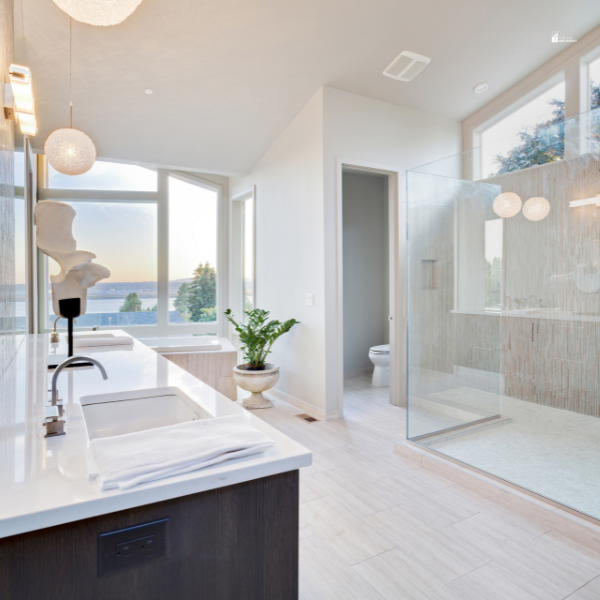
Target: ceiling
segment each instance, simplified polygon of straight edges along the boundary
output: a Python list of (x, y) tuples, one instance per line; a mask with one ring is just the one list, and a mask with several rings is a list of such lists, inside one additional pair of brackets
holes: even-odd
[[(73, 21), (72, 71), (73, 125), (91, 135), (101, 157), (222, 174), (246, 174), (320, 86), (325, 85), (420, 110), (461, 120), (567, 47), (550, 41), (553, 29), (578, 39), (600, 23), (599, 0), (337, 0), (145, 0), (124, 23), (111, 27), (93, 27)], [(69, 83), (69, 17), (50, 0), (15, 0), (15, 59), (32, 67), (39, 128), (33, 145), (39, 149), (52, 129), (68, 125)], [(380, 72), (404, 49), (432, 57), (432, 63), (413, 82), (403, 83), (383, 77)], [(490, 91), (477, 96), (472, 88), (482, 80), (489, 83)]]

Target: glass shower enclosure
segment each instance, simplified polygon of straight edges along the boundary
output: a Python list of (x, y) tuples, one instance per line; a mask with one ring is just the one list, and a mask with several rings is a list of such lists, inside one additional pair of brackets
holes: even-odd
[(407, 182), (408, 240), (408, 403), (407, 438), (418, 444), (600, 520), (600, 108), (515, 139), (502, 141), (408, 171)]

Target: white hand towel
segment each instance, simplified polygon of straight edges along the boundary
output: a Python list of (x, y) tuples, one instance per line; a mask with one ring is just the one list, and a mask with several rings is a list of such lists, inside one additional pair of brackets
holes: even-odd
[(88, 457), (89, 478), (97, 477), (102, 490), (117, 488), (125, 490), (141, 483), (190, 472), (227, 460), (260, 453), (274, 445), (273, 441), (262, 432), (247, 424), (241, 415), (236, 415), (195, 421), (91, 441)]
[(115, 337), (84, 337), (80, 338), (74, 337), (73, 344), (74, 342), (74, 347), (94, 347), (109, 346), (128, 345), (132, 345), (134, 340), (129, 336), (117, 336)]

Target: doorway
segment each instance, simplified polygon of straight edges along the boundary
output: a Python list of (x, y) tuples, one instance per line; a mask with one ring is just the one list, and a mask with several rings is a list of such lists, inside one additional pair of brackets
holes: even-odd
[(391, 335), (390, 284), (390, 176), (386, 173), (343, 166), (341, 176), (341, 199), (343, 338), (342, 350), (343, 388), (345, 397), (363, 396), (377, 402), (390, 402)]

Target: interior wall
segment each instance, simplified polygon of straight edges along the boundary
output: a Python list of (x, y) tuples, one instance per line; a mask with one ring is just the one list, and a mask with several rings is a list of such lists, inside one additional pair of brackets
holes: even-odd
[[(4, 111), (0, 111), (0, 379), (14, 356), (16, 347), (15, 322), (15, 224), (14, 201), (14, 143), (13, 122), (4, 119)], [(8, 67), (12, 61), (13, 51), (13, 0), (0, 0), (0, 71), (2, 75), (2, 95), (4, 86), (8, 81)]]
[(345, 171), (343, 175), (343, 248), (344, 314), (344, 374), (373, 368), (368, 356), (369, 349), (373, 346), (389, 343), (389, 229), (387, 177)]
[[(323, 91), (324, 97), (324, 174), (325, 268), (326, 304), (325, 309), (327, 377), (327, 412), (332, 415), (338, 411), (338, 393), (337, 268), (337, 237), (336, 171), (338, 158), (388, 165), (400, 171), (399, 192), (400, 264), (405, 264), (405, 241), (406, 187), (405, 174), (407, 170), (459, 152), (461, 147), (461, 122), (331, 88), (326, 86)], [(401, 354), (395, 358), (400, 380), (400, 387), (404, 386), (406, 360), (404, 349), (406, 345), (405, 331), (399, 331)], [(402, 278), (398, 292), (401, 309), (406, 311), (406, 288)]]
[[(323, 416), (325, 408), (324, 306), (323, 215), (323, 93), (320, 89), (260, 160), (248, 176), (230, 179), (230, 194), (234, 195), (256, 185), (256, 306), (271, 311), (271, 316), (280, 320), (295, 318), (301, 322), (275, 343), (269, 360), (281, 366), (280, 379), (274, 392), (285, 400), (298, 404), (302, 402), (314, 408), (316, 414)], [(314, 305), (307, 305), (306, 294), (313, 294)]]

